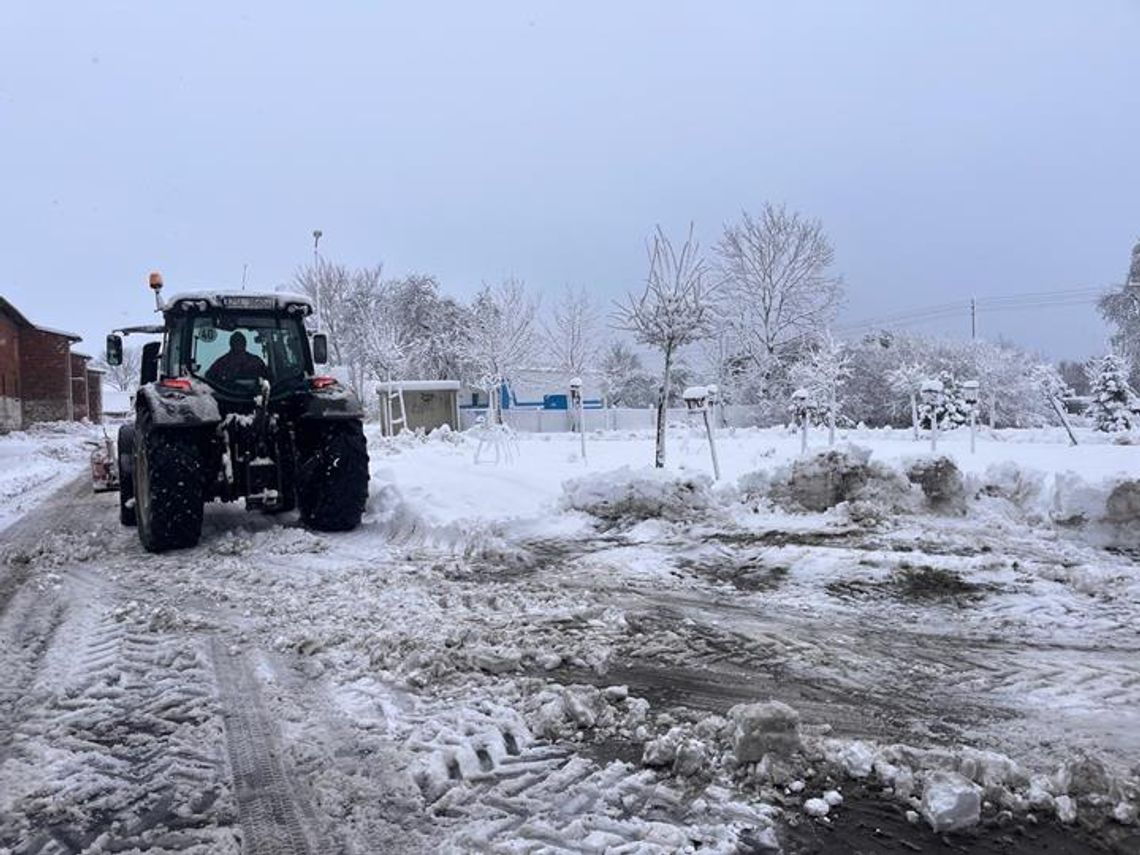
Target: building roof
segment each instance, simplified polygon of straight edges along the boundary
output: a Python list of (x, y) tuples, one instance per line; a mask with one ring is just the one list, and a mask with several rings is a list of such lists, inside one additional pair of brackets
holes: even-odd
[(382, 382), (377, 385), (377, 391), (381, 393), (398, 391), (411, 392), (442, 391), (459, 391), (462, 385), (456, 380), (406, 380), (404, 381)]
[(0, 312), (9, 316), (18, 326), (27, 327), (35, 326), (7, 300), (2, 296), (0, 296)]
[(82, 337), (77, 334), (34, 324), (30, 321), (5, 298), (0, 295), (0, 312), (6, 314), (15, 321), (18, 326), (25, 328), (35, 329), (42, 332), (67, 338), (74, 342), (82, 341)]
[(82, 340), (81, 336), (75, 333), (37, 325), (32, 325), (37, 331), (66, 338), (73, 342), (78, 342)]

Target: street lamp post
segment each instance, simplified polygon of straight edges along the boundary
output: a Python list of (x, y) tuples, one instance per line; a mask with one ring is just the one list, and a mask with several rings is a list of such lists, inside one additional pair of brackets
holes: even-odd
[(316, 304), (316, 326), (319, 332), (322, 328), (323, 317), (321, 310), (321, 284), (319, 270), (319, 255), (318, 246), (323, 233), (321, 229), (314, 229), (312, 233), (313, 239), (313, 267), (314, 285)]
[(979, 388), (980, 390), (979, 382), (975, 380), (967, 380), (962, 383), (962, 388), (963, 398), (970, 408), (970, 450), (973, 455), (976, 451), (976, 424), (977, 406), (980, 399)]

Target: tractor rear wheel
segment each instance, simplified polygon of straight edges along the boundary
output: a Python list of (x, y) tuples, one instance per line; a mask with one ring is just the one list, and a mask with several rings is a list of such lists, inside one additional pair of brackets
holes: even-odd
[(296, 495), (302, 521), (307, 526), (320, 531), (347, 531), (356, 528), (361, 521), (368, 495), (368, 456), (362, 422), (356, 420), (314, 422), (298, 430), (298, 448), (296, 474)]
[(140, 539), (145, 549), (154, 552), (194, 546), (201, 537), (204, 499), (202, 454), (195, 431), (184, 429), (152, 429), (140, 431), (135, 454), (135, 509)]
[(137, 524), (133, 475), (136, 431), (133, 425), (124, 425), (119, 428), (117, 442), (117, 456), (119, 483), (119, 499), (120, 521), (123, 526), (133, 527)]

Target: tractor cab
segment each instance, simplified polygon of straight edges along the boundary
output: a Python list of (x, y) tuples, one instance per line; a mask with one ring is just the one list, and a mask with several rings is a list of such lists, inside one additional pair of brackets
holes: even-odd
[(305, 390), (314, 373), (314, 365), (325, 361), (327, 347), (322, 334), (315, 334), (311, 343), (304, 323), (313, 310), (306, 298), (287, 294), (259, 295), (212, 293), (180, 295), (168, 302), (165, 311), (166, 340), (161, 363), (163, 376), (189, 378), (207, 383), (219, 400), (233, 402), (250, 401), (262, 393), (264, 384), (268, 384), (269, 399), (279, 399)]

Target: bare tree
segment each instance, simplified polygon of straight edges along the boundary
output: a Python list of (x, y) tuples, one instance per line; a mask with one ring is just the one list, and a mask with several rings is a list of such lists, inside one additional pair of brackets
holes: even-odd
[(125, 392), (134, 392), (139, 383), (141, 367), (141, 347), (127, 346), (123, 348), (121, 365), (112, 366), (100, 359), (98, 365), (104, 371), (108, 383), (115, 389)]
[(568, 378), (581, 375), (585, 371), (596, 366), (602, 350), (602, 340), (600, 335), (601, 311), (598, 305), (583, 287), (567, 286), (552, 309), (551, 322), (543, 324), (543, 330), (550, 354), (559, 370), (565, 372)]
[(724, 281), (725, 321), (737, 336), (740, 347), (762, 380), (770, 377), (778, 366), (810, 336), (830, 323), (842, 296), (842, 280), (827, 273), (835, 258), (833, 249), (819, 221), (807, 219), (767, 202), (757, 218), (744, 211), (740, 223), (727, 225), (716, 249)]
[(713, 315), (708, 269), (690, 225), (687, 238), (678, 253), (661, 228), (657, 227), (649, 248), (649, 269), (644, 292), (638, 298), (629, 293), (623, 303), (618, 303), (615, 315), (616, 326), (633, 334), (637, 342), (656, 348), (662, 352), (664, 360), (663, 374), (657, 404), (655, 465), (660, 468), (666, 464), (666, 412), (674, 362), (678, 349), (708, 336), (711, 331)]
[(467, 340), (462, 343), (463, 353), (474, 384), (487, 390), (489, 395), (497, 394), (502, 386), (516, 372), (527, 367), (535, 359), (537, 302), (528, 294), (524, 282), (509, 277), (497, 286), (484, 285), (477, 294), (472, 305), (472, 327)]
[(330, 262), (322, 258), (313, 265), (300, 268), (293, 277), (292, 287), (311, 298), (320, 310), (320, 317), (316, 320), (329, 336), (333, 365), (347, 365), (346, 348), (350, 339), (349, 331), (357, 317), (354, 313), (352, 297), (354, 286), (354, 273), (343, 265)]

